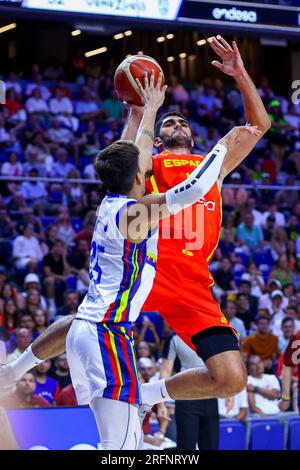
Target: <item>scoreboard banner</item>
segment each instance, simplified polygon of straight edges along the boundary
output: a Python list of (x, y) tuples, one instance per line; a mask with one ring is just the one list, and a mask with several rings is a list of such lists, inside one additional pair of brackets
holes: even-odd
[(176, 20), (181, 5), (183, 0), (8, 0), (0, 3), (10, 5), (19, 4), (22, 8), (26, 8), (42, 10), (66, 12), (85, 14), (89, 14), (106, 15), (124, 17), (131, 17), (158, 20)]

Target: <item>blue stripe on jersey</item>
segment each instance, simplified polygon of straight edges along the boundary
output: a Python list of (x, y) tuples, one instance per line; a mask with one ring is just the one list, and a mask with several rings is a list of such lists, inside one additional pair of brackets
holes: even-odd
[(146, 263), (152, 266), (156, 269), (156, 263), (151, 260), (147, 258), (145, 262)]
[[(133, 340), (132, 339), (133, 350), (130, 345), (130, 341), (129, 338), (127, 342), (126, 340), (126, 346), (132, 369), (134, 371), (136, 386), (136, 403), (140, 403), (140, 389), (138, 377), (136, 370), (136, 353)], [(128, 336), (130, 336), (129, 332), (128, 334), (127, 332)]]
[(105, 345), (104, 334), (106, 334), (101, 325), (97, 324), (97, 329), (98, 339), (102, 357), (104, 368), (108, 388), (106, 388), (103, 394), (103, 398), (104, 397), (112, 399), (113, 391), (114, 391), (115, 379), (111, 362), (107, 349)]
[[(104, 322), (113, 322), (117, 311), (120, 306), (120, 303), (123, 292), (129, 287), (132, 273), (133, 271), (132, 257), (134, 250), (136, 246), (134, 243), (131, 243), (126, 240), (124, 240), (123, 254), (122, 258), (123, 264), (123, 274), (118, 293), (116, 299), (114, 303), (114, 307), (110, 313), (108, 319), (106, 315), (104, 317)], [(124, 283), (126, 279), (126, 284)]]
[[(146, 243), (143, 243), (143, 245), (140, 250), (138, 254), (138, 258), (139, 270), (138, 276), (130, 292), (128, 300), (128, 304), (126, 308), (127, 313), (126, 315), (126, 319), (123, 319), (123, 321), (129, 321), (130, 310), (131, 306), (131, 302), (139, 288), (141, 284), (142, 274), (142, 269), (145, 263), (146, 256), (147, 252), (147, 247)], [(141, 260), (140, 258), (141, 255)]]

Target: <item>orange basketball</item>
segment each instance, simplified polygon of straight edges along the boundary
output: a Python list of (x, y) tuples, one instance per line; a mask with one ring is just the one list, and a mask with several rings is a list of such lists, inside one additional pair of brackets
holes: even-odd
[[(144, 75), (146, 71), (150, 75), (153, 69), (155, 74), (155, 84), (159, 74), (162, 70), (158, 62), (149, 56), (141, 55), (135, 55), (125, 59), (118, 67), (115, 73), (114, 80), (115, 87), (119, 96), (119, 98), (127, 103), (142, 106), (143, 104), (136, 81), (137, 77), (140, 81), (143, 86), (144, 84)], [(163, 75), (162, 85), (163, 87), (165, 79)]]

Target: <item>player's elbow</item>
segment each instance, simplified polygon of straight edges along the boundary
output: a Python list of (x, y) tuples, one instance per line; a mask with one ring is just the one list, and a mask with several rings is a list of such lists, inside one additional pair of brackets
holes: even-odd
[(259, 126), (260, 131), (261, 130), (263, 136), (268, 130), (269, 130), (271, 126), (271, 122), (268, 116), (265, 117), (265, 118)]

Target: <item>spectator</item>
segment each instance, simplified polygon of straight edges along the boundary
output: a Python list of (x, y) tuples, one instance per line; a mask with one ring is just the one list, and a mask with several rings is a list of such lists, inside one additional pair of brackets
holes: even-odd
[(14, 287), (12, 283), (8, 282), (5, 282), (0, 289), (0, 311), (3, 311), (4, 303), (5, 302), (11, 299), (13, 300), (17, 303), (18, 309), (20, 306), (20, 296), (18, 292), (17, 291), (16, 287)]
[[(26, 181), (22, 182), (21, 187), (21, 191), (28, 205), (32, 205), (37, 201), (41, 204), (46, 204), (47, 196), (48, 198), (48, 193), (45, 186), (43, 182), (35, 180), (30, 181)], [(33, 168), (29, 171), (29, 178), (39, 178), (39, 173), (37, 169)]]
[[(224, 188), (222, 191), (222, 195), (224, 207), (233, 208), (242, 206), (247, 203), (248, 195), (247, 191), (243, 188), (238, 187), (236, 188)], [(230, 174), (230, 184), (237, 185), (242, 185), (242, 175), (238, 172), (234, 172)]]
[(271, 320), (270, 327), (271, 332), (277, 336), (279, 336), (281, 332), (281, 326), (282, 322), (285, 317), (285, 313), (283, 307), (282, 309), (283, 298), (283, 294), (280, 290), (276, 290), (272, 292), (271, 297), (272, 304), (270, 309), (269, 311), (271, 316)]
[(241, 319), (244, 323), (247, 330), (249, 330), (253, 327), (254, 321), (256, 317), (257, 312), (258, 311), (253, 309), (253, 305), (251, 308), (250, 302), (250, 298), (248, 294), (244, 293), (238, 293), (237, 297), (236, 298), (237, 317)]
[(295, 327), (295, 331), (296, 331), (300, 330), (300, 315), (298, 312), (298, 308), (291, 305), (288, 305), (285, 309), (285, 311), (286, 317), (291, 318), (294, 320)]
[(276, 236), (278, 236), (278, 231), (276, 235), (276, 231), (275, 218), (273, 215), (269, 215), (266, 220), (266, 223), (264, 228), (263, 229), (263, 236), (265, 241), (268, 242), (272, 242), (272, 244), (273, 246), (276, 240)]
[(58, 144), (67, 147), (74, 141), (75, 137), (73, 133), (69, 128), (63, 127), (63, 125), (60, 119), (58, 118), (53, 118), (51, 122), (51, 126), (48, 131), (48, 134), (47, 132), (49, 138), (54, 144)]
[(220, 268), (215, 272), (214, 279), (216, 284), (214, 288), (216, 294), (220, 297), (227, 295), (231, 295), (236, 293), (237, 289), (234, 280), (233, 274), (231, 269), (232, 267), (230, 260), (227, 258), (223, 258), (220, 264)]
[[(279, 407), (281, 411), (286, 411), (290, 407), (291, 401), (291, 391), (292, 387), (293, 371), (294, 367), (298, 367), (298, 387), (293, 387), (297, 401), (297, 393), (298, 395), (298, 411), (300, 414), (300, 363), (299, 359), (300, 347), (300, 331), (297, 331), (290, 339), (288, 346), (284, 354), (284, 366), (282, 376), (282, 394), (281, 399), (279, 403)], [(297, 403), (295, 403), (294, 409), (297, 409)]]
[(57, 239), (54, 244), (52, 249), (50, 253), (44, 257), (43, 262), (43, 268), (45, 276), (46, 296), (48, 300), (49, 304), (49, 312), (52, 319), (56, 312), (55, 295), (59, 290), (61, 294), (65, 289), (66, 284), (65, 284), (67, 276), (70, 274), (70, 268), (67, 262), (66, 258), (67, 252), (65, 243), (61, 240)]
[(34, 78), (34, 82), (28, 84), (25, 91), (25, 95), (29, 96), (31, 95), (38, 89), (40, 93), (41, 98), (45, 101), (47, 102), (49, 99), (51, 95), (51, 93), (47, 87), (43, 85), (43, 78), (41, 74), (37, 74)]
[(43, 255), (40, 245), (36, 237), (33, 236), (34, 230), (33, 224), (29, 223), (24, 226), (23, 235), (17, 236), (13, 242), (13, 256), (15, 259), (15, 265), (18, 270), (22, 270), (26, 269), (30, 272), (36, 271), (38, 262), (42, 259)]
[(139, 341), (142, 342), (144, 341), (146, 336), (147, 332), (149, 332), (152, 340), (152, 342), (148, 341), (148, 344), (151, 351), (153, 353), (157, 352), (160, 348), (160, 338), (157, 332), (154, 324), (147, 315), (143, 315), (142, 320), (142, 326), (140, 330), (139, 337)]
[(26, 109), (29, 114), (34, 114), (38, 116), (39, 117), (45, 117), (48, 113), (49, 109), (46, 101), (42, 96), (40, 91), (37, 87), (32, 93), (31, 97), (26, 100), (25, 107)]
[(275, 217), (275, 222), (278, 227), (284, 227), (286, 224), (285, 219), (283, 214), (277, 210), (278, 208), (277, 204), (273, 203), (268, 208), (269, 210), (264, 212), (263, 215), (263, 222), (262, 220), (263, 225), (266, 225), (266, 222), (269, 216), (271, 216)]
[[(250, 292), (251, 296), (256, 298), (259, 299), (263, 293), (265, 289), (265, 284), (264, 280), (255, 264), (256, 263), (250, 262), (248, 268), (248, 272), (242, 274), (241, 281), (242, 282), (243, 282), (247, 281), (249, 284), (251, 289)], [(256, 303), (256, 310), (257, 308), (257, 301)], [(245, 292), (245, 287), (243, 291)], [(240, 290), (241, 292), (241, 287)]]
[[(267, 293), (262, 295), (259, 300), (259, 309), (268, 309), (268, 311), (270, 311), (272, 304), (271, 295), (274, 290), (281, 290), (282, 286), (280, 281), (276, 279), (270, 279), (267, 285)], [(289, 304), (288, 299), (284, 297), (283, 300), (282, 304), (282, 308), (287, 308), (285, 307)]]
[(230, 256), (231, 258), (235, 247), (234, 240), (232, 233), (229, 229), (223, 229), (222, 236), (222, 237), (219, 243), (218, 248), (217, 250), (221, 252), (218, 256), (218, 258), (224, 257), (230, 259)]
[(244, 222), (238, 226), (237, 233), (237, 240), (243, 242), (249, 249), (254, 250), (258, 249), (262, 246), (263, 236), (262, 231), (260, 227), (254, 224), (254, 219), (252, 213), (248, 211), (244, 215)]
[(24, 328), (22, 329), (17, 329), (16, 332), (16, 348), (12, 353), (7, 356), (7, 363), (8, 363), (12, 362), (20, 357), (23, 352), (27, 349), (30, 344), (32, 340), (32, 337), (29, 330), (28, 330)]
[(19, 329), (24, 329), (28, 330), (33, 341), (35, 338), (35, 336), (33, 334), (35, 324), (34, 323), (32, 316), (28, 313), (24, 312), (19, 316), (17, 321), (17, 325)]
[(79, 117), (82, 122), (85, 122), (97, 118), (103, 114), (103, 111), (99, 107), (96, 101), (92, 98), (91, 93), (89, 89), (85, 87), (82, 92), (81, 99), (76, 102), (75, 109), (75, 114)]
[(16, 326), (16, 324), (19, 313), (16, 302), (12, 298), (5, 301), (4, 300), (3, 309), (3, 314), (2, 316), (0, 312), (0, 325), (4, 328), (6, 332), (10, 334), (11, 333), (15, 330)]
[(239, 339), (242, 341), (247, 335), (246, 336), (246, 331), (244, 323), (241, 319), (236, 317), (237, 309), (235, 303), (227, 300), (223, 302), (221, 307), (222, 311), (227, 319), (238, 333), (239, 335)]
[(295, 322), (293, 318), (289, 317), (285, 317), (282, 321), (281, 326), (281, 333), (279, 337), (279, 352), (282, 353), (285, 351), (291, 338), (295, 331)]
[(57, 382), (53, 379), (47, 375), (51, 367), (51, 360), (47, 360), (36, 366), (35, 371), (35, 379), (36, 385), (35, 394), (47, 400), (50, 405), (54, 405), (58, 398), (59, 394), (59, 386)]
[(8, 157), (8, 161), (4, 163), (1, 169), (1, 174), (4, 176), (15, 176), (17, 177), (22, 175), (22, 165), (19, 160), (18, 154), (15, 152), (11, 152)]
[(35, 378), (34, 373), (28, 372), (23, 375), (16, 385), (16, 390), (3, 398), (2, 402), (7, 409), (20, 409), (39, 408), (43, 407), (44, 408), (50, 406), (47, 400), (42, 397), (35, 394), (36, 386)]
[(119, 99), (118, 98), (115, 88), (111, 92), (110, 97), (104, 100), (102, 104), (102, 106), (103, 110), (107, 113), (108, 117), (112, 118), (116, 120), (120, 119), (123, 111), (123, 108)]
[(55, 156), (56, 160), (53, 164), (51, 173), (51, 177), (56, 178), (61, 178), (65, 179), (70, 170), (74, 169), (75, 167), (71, 162), (70, 164), (67, 160), (68, 156), (66, 149), (60, 147), (57, 151)]
[(46, 311), (47, 310), (41, 306), (45, 303), (42, 303), (41, 293), (40, 295), (40, 289), (31, 288), (33, 289), (28, 290), (26, 298), (25, 309), (26, 312), (33, 316), (39, 308), (40, 309), (44, 311)]
[(285, 255), (281, 255), (278, 261), (276, 269), (273, 270), (270, 275), (270, 279), (274, 279), (279, 280), (283, 288), (286, 284), (292, 284), (293, 280), (293, 277), (291, 269), (289, 268), (287, 256)]
[(69, 212), (68, 211), (65, 207), (61, 207), (58, 214), (57, 221), (57, 235), (58, 239), (62, 240), (68, 247), (72, 247), (74, 246), (74, 242), (75, 234), (70, 218)]
[(248, 399), (250, 411), (252, 413), (257, 414), (262, 418), (266, 416), (275, 415), (280, 412), (277, 401), (281, 391), (279, 382), (275, 375), (265, 374), (264, 371), (264, 364), (260, 357), (256, 356), (250, 356), (248, 363), (248, 372), (249, 372), (247, 389), (248, 393)]
[(76, 395), (72, 383), (62, 389), (60, 393), (56, 402), (57, 407), (58, 406), (69, 406), (67, 407), (74, 406), (72, 407), (78, 406)]
[(24, 280), (24, 290), (22, 293), (22, 302), (20, 305), (21, 310), (26, 308), (26, 299), (28, 295), (29, 292), (33, 289), (38, 291), (39, 295), (39, 302), (40, 300), (39, 306), (42, 310), (46, 310), (47, 308), (47, 304), (45, 299), (41, 294), (41, 287), (40, 280), (37, 274), (33, 273), (28, 273), (30, 274), (27, 274)]
[(242, 352), (245, 359), (252, 355), (258, 356), (263, 362), (264, 367), (268, 372), (273, 373), (274, 362), (278, 355), (278, 337), (270, 333), (270, 321), (268, 317), (263, 317), (263, 316), (258, 319), (257, 324), (257, 331), (249, 336), (243, 341), (242, 346)]
[(53, 378), (59, 385), (60, 389), (64, 388), (71, 383), (71, 380), (67, 358), (66, 354), (61, 354), (55, 361), (54, 367), (49, 371), (49, 376)]
[(73, 315), (77, 313), (77, 311), (79, 304), (79, 300), (77, 291), (71, 290), (67, 290), (64, 294), (64, 305), (60, 308), (57, 311), (57, 317), (69, 315)]
[(35, 324), (34, 333), (36, 337), (42, 334), (47, 329), (48, 325), (48, 321), (46, 312), (40, 309), (37, 309), (33, 314), (33, 319)]
[(219, 414), (220, 418), (225, 419), (235, 419), (240, 421), (244, 423), (247, 421), (248, 407), (248, 403), (247, 390), (245, 389), (237, 395), (232, 397), (226, 398), (218, 398), (218, 406)]

